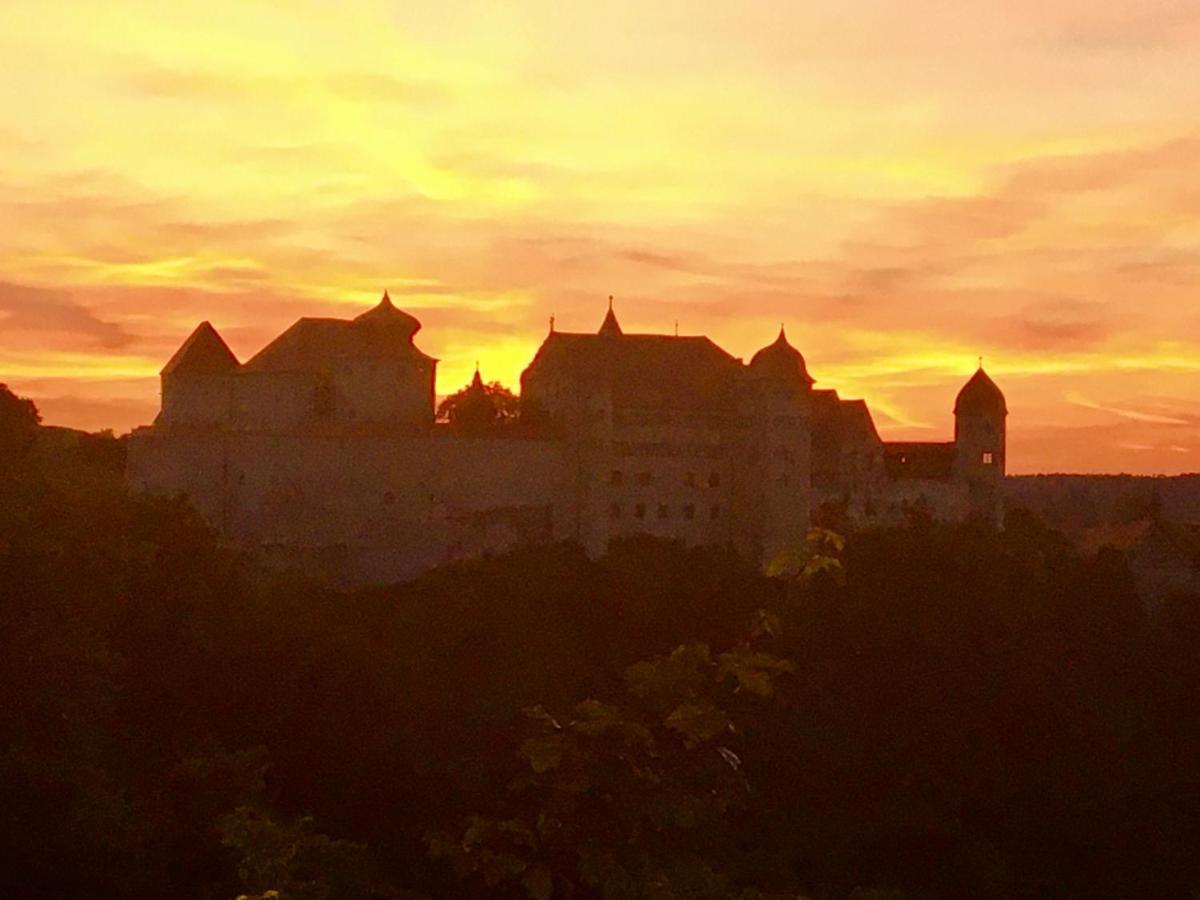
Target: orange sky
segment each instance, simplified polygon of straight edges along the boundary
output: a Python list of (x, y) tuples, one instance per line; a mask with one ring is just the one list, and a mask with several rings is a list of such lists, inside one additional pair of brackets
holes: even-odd
[(440, 359), (439, 392), (462, 386), (478, 358), (486, 376), (514, 384), (555, 314), (562, 330), (595, 329), (611, 292), (625, 329), (708, 334), (734, 354), (748, 357), (785, 323), (821, 386), (868, 399), (884, 437), (938, 440), (950, 436), (953, 394), (981, 356), (1009, 397), (1012, 471), (1200, 471), (1200, 1), (834, 0), (530, 2), (247, 0), (41, 0), (5, 4), (0, 30), (0, 378), (38, 401), (48, 422), (123, 430), (153, 418), (159, 367), (200, 319), (211, 319), (243, 359), (301, 315), (354, 315), (384, 289), (425, 323), (417, 343)]

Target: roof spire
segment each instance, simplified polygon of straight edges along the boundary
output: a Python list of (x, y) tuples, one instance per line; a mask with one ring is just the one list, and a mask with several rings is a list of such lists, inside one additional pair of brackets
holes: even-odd
[(610, 294), (608, 310), (598, 333), (604, 336), (619, 336), (623, 334), (622, 330), (616, 318), (613, 308), (613, 298)]
[(481, 376), (480, 365), (478, 361), (476, 361), (474, 375), (470, 386), (474, 389), (483, 389), (484, 387)]
[(552, 312), (549, 317), (549, 331), (552, 335), (555, 330), (555, 316)]
[(385, 307), (389, 307), (393, 306), (389, 293), (386, 287), (380, 305)]

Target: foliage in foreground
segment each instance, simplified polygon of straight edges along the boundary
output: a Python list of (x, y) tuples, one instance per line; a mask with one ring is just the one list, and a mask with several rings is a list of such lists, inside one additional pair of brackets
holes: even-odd
[(295, 579), (265, 577), (223, 551), (184, 504), (128, 496), (120, 480), (119, 445), (107, 438), (50, 434), (19, 404), (3, 404), (0, 482), (0, 895), (7, 897), (264, 896), (316, 898), (414, 896), (596, 897), (859, 896), (1186, 896), (1200, 884), (1200, 783), (1190, 762), (1200, 754), (1200, 605), (1175, 597), (1154, 620), (1143, 615), (1118, 557), (1083, 559), (1030, 516), (1013, 515), (1002, 534), (923, 523), (853, 538), (841, 551), (843, 566), (821, 574), (802, 553), (767, 579), (726, 553), (631, 540), (596, 562), (565, 545), (448, 567), (407, 586), (344, 595)]

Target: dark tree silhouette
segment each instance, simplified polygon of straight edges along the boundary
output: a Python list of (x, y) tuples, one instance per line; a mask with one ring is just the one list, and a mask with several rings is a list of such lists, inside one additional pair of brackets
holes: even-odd
[(520, 400), (512, 391), (499, 382), (484, 383), (478, 369), (471, 383), (466, 387), (444, 398), (438, 406), (436, 414), (437, 420), (461, 430), (480, 431), (515, 422), (520, 414)]
[(5, 384), (0, 384), (0, 457), (8, 457), (26, 452), (33, 444), (41, 418), (36, 406), (31, 400), (17, 397)]

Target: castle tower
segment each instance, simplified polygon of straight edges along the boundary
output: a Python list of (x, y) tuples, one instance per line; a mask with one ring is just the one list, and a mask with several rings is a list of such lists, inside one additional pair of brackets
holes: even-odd
[(971, 513), (998, 521), (1000, 514), (1001, 490), (1006, 469), (1006, 419), (1008, 413), (1004, 394), (981, 366), (957, 394), (955, 409), (956, 475), (967, 484)]
[(224, 423), (230, 418), (231, 378), (240, 369), (240, 364), (228, 346), (211, 324), (205, 321), (188, 337), (161, 372), (162, 406), (159, 421), (165, 424), (179, 425), (210, 426)]
[(757, 548), (765, 564), (781, 552), (803, 546), (810, 520), (811, 444), (811, 400), (813, 380), (809, 374), (802, 354), (789, 344), (782, 325), (777, 340), (754, 355), (748, 367), (753, 426), (745, 478), (751, 500), (744, 512), (748, 524), (757, 518)]

